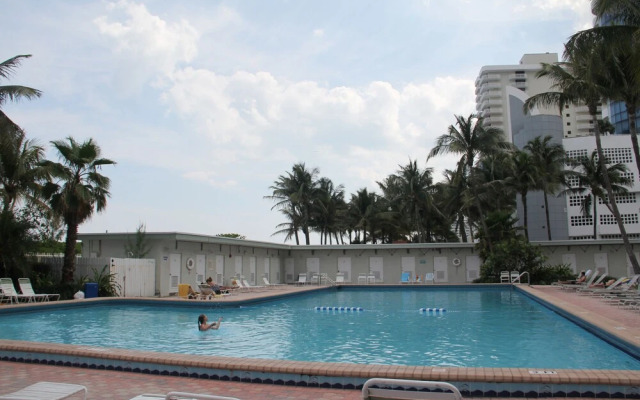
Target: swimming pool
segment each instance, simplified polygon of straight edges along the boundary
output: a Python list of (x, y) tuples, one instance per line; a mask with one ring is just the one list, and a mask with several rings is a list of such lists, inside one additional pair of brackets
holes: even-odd
[[(397, 288), (346, 288), (339, 290), (328, 290), (241, 307), (225, 308), (216, 307), (211, 303), (202, 303), (189, 307), (167, 306), (103, 305), (63, 308), (35, 312), (0, 315), (0, 338), (134, 349), (175, 353), (311, 361), (398, 365), (425, 365), (463, 367), (555, 368), (640, 370), (639, 361), (580, 328), (529, 298), (510, 288), (476, 288), (454, 289), (401, 287)], [(223, 326), (219, 331), (197, 332), (196, 319), (199, 313), (206, 313), (211, 320), (220, 315), (224, 317)], [(365, 311), (316, 311), (315, 306), (361, 306)], [(446, 309), (445, 313), (419, 313), (419, 308), (434, 307)]]

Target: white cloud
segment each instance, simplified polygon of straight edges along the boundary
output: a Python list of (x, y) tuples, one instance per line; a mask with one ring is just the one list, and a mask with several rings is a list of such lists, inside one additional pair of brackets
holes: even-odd
[(170, 23), (149, 12), (144, 4), (138, 4), (123, 0), (108, 5), (109, 15), (101, 16), (93, 20), (101, 33), (111, 39), (114, 44), (114, 51), (120, 58), (122, 71), (126, 71), (125, 76), (137, 77), (137, 83), (141, 84), (158, 77), (157, 72), (170, 76), (178, 64), (192, 61), (198, 52), (197, 42), (199, 35), (193, 26), (186, 20)]

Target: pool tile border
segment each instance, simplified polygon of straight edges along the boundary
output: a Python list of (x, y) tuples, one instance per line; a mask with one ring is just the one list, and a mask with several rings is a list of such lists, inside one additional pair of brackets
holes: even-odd
[[(0, 340), (0, 360), (105, 370), (111, 370), (158, 375), (181, 376), (205, 379), (296, 386), (322, 387), (344, 389), (360, 389), (367, 379), (377, 377), (404, 379), (448, 381), (458, 387), (464, 396), (481, 397), (571, 397), (640, 399), (640, 371), (626, 370), (565, 370), (561, 369), (540, 373), (524, 368), (464, 368), (417, 366), (396, 366), (309, 362), (189, 355), (69, 345), (63, 344)], [(628, 332), (612, 329), (606, 333), (626, 340), (630, 339)], [(565, 310), (566, 305), (553, 303), (553, 299), (542, 297), (543, 302)], [(528, 288), (522, 288), (530, 295), (537, 299), (539, 294)], [(638, 344), (631, 340), (632, 345)]]

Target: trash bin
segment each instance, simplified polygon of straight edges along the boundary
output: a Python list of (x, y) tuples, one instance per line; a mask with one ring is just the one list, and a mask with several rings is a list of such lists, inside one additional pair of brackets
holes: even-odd
[(96, 283), (91, 283), (87, 282), (89, 283), (85, 283), (85, 298), (93, 298), (98, 297), (98, 284)]
[(184, 298), (188, 298), (190, 285), (188, 284), (179, 284), (178, 287), (178, 296)]

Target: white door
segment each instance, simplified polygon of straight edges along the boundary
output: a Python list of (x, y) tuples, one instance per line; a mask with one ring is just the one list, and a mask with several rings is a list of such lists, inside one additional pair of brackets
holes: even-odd
[(216, 281), (218, 285), (220, 285), (224, 286), (224, 256), (222, 255), (216, 255)]
[(381, 257), (370, 257), (370, 268), (369, 272), (373, 274), (375, 276), (376, 282), (384, 282), (383, 269), (383, 258)]
[(351, 258), (349, 257), (339, 257), (338, 260), (338, 272), (342, 272), (344, 275), (344, 281), (347, 282), (351, 282)]
[(577, 273), (577, 270), (576, 255), (572, 253), (562, 254), (562, 263), (569, 266), (574, 273)]
[(169, 293), (178, 293), (178, 286), (180, 282), (181, 264), (181, 254), (177, 253), (171, 253), (169, 257), (170, 266), (169, 269), (170, 278), (169, 281)]
[(242, 275), (242, 256), (236, 256), (235, 259), (235, 273), (237, 277), (243, 276)]
[[(402, 271), (400, 272), (409, 272), (410, 274), (410, 280), (414, 279), (416, 275), (415, 270), (415, 257), (402, 257), (401, 262), (402, 267)], [(397, 280), (400, 281), (400, 279)]]
[(253, 285), (257, 284), (256, 283), (256, 264), (257, 262), (256, 257), (251, 256), (253, 257), (249, 257), (249, 283)]
[(448, 261), (447, 257), (434, 257), (434, 282), (440, 283), (444, 282), (448, 282)]
[(206, 256), (202, 254), (198, 254), (197, 256), (196, 254), (196, 283), (200, 284), (201, 283), (205, 283), (206, 277), (205, 279), (206, 267)]
[[(270, 280), (270, 259), (271, 258), (267, 257), (264, 260), (264, 275), (262, 276), (266, 277), (269, 282), (272, 283)], [(261, 281), (260, 285), (262, 283)]]
[(466, 277), (467, 282), (471, 282), (479, 278), (481, 261), (479, 256), (475, 255), (471, 256), (466, 256), (466, 260), (465, 263), (466, 267), (467, 279)]
[(295, 263), (293, 258), (286, 258), (285, 261), (285, 282), (288, 283), (292, 283), (295, 281), (294, 276), (295, 270), (294, 272), (294, 267)]
[(319, 265), (320, 263), (319, 258), (307, 258), (306, 265), (307, 263), (307, 267), (308, 279), (314, 273), (319, 274)]
[(275, 258), (269, 263), (271, 264), (270, 268), (273, 273), (272, 278), (273, 276), (273, 281), (270, 280), (270, 283), (282, 283), (281, 277), (280, 262), (280, 258)]
[(608, 274), (608, 257), (607, 253), (595, 253), (594, 256), (594, 265), (596, 270), (600, 275), (604, 273)]

